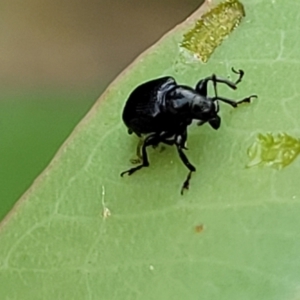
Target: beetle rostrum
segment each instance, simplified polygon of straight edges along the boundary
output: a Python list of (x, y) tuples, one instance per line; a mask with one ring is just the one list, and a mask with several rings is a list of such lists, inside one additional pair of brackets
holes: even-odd
[[(234, 108), (243, 103), (250, 103), (250, 99), (258, 96), (252, 95), (241, 100), (237, 101), (219, 96), (217, 93), (217, 83), (225, 84), (232, 89), (236, 89), (238, 84), (242, 80), (244, 73), (242, 70), (237, 71), (232, 68), (233, 72), (239, 75), (238, 79), (234, 82), (226, 79), (218, 77), (214, 74), (199, 81), (194, 88), (187, 86), (177, 84), (174, 78), (170, 77), (164, 77), (152, 80), (142, 84), (133, 90), (128, 99), (124, 108), (122, 117), (124, 122), (128, 129), (129, 134), (134, 133), (139, 137), (143, 136), (144, 140), (142, 146), (142, 163), (139, 165), (121, 173), (121, 177), (125, 174), (130, 175), (144, 167), (149, 167), (149, 162), (146, 149), (150, 146), (156, 146), (160, 143), (176, 146), (180, 158), (189, 171), (181, 189), (181, 194), (188, 188), (192, 173), (197, 170), (189, 161), (184, 151), (187, 139), (187, 129), (193, 120), (197, 120), (199, 126), (208, 123), (213, 129), (217, 130), (221, 124), (221, 119), (218, 114), (219, 110), (219, 101), (229, 104)], [(207, 95), (208, 82), (212, 81), (215, 96), (211, 97)]]

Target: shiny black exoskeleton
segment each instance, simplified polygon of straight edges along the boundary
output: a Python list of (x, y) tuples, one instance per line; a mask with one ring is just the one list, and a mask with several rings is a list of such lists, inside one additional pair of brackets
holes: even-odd
[[(191, 174), (197, 170), (189, 161), (184, 152), (187, 138), (187, 127), (191, 124), (193, 120), (198, 120), (198, 126), (208, 122), (213, 129), (219, 129), (222, 120), (218, 114), (219, 110), (218, 100), (224, 102), (234, 107), (245, 102), (250, 102), (251, 98), (257, 96), (253, 95), (239, 101), (228, 99), (217, 95), (217, 83), (222, 83), (233, 89), (237, 89), (237, 84), (241, 81), (244, 74), (243, 70), (236, 71), (232, 69), (234, 73), (239, 74), (239, 78), (234, 82), (218, 77), (214, 74), (199, 81), (195, 88), (177, 84), (173, 77), (165, 77), (149, 81), (140, 85), (130, 94), (123, 111), (123, 120), (127, 127), (130, 134), (134, 132), (138, 136), (146, 135), (145, 139), (142, 146), (142, 164), (121, 173), (122, 177), (126, 172), (129, 176), (141, 168), (149, 166), (148, 156), (146, 150), (147, 146), (156, 146), (160, 143), (176, 146), (180, 158), (185, 165), (189, 170), (188, 176), (184, 182), (181, 191), (181, 195), (186, 188), (188, 190)], [(210, 98), (207, 94), (207, 85), (210, 80), (213, 84), (215, 96)]]

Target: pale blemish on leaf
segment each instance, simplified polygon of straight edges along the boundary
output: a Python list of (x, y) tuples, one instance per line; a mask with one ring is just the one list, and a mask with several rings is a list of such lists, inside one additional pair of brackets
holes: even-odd
[(102, 216), (104, 220), (111, 216), (111, 213), (107, 206), (106, 206), (104, 198), (105, 198), (105, 188), (102, 184), (102, 200), (101, 198), (102, 206)]
[(187, 49), (193, 53), (197, 58), (203, 62), (207, 62), (213, 52), (222, 42), (239, 24), (245, 15), (244, 6), (237, 0), (228, 0), (221, 3), (202, 16), (196, 23), (193, 29), (184, 34), (182, 42), (180, 46)]
[(286, 166), (293, 162), (300, 152), (300, 139), (291, 136), (285, 133), (280, 133), (276, 135), (269, 133), (265, 134), (259, 134), (254, 142), (248, 149), (247, 153), (250, 160), (246, 167), (260, 166), (268, 166), (272, 167), (276, 169), (281, 169)]

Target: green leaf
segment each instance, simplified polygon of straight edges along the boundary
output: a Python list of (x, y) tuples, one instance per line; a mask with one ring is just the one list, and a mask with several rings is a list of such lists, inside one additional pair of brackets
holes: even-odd
[[(0, 299), (181, 299), (299, 299), (300, 229), (300, 193), (299, 184), (300, 162), (297, 158), (284, 168), (277, 170), (266, 166), (246, 168), (249, 161), (246, 150), (255, 142), (257, 134), (284, 133), (295, 138), (300, 136), (299, 74), (300, 50), (297, 23), (300, 5), (297, 1), (274, 1), (244, 0), (245, 17), (239, 26), (214, 52), (206, 65), (181, 53), (179, 46), (184, 34), (191, 28), (202, 13), (201, 9), (183, 24), (175, 29), (139, 58), (116, 79), (58, 152), (52, 162), (1, 224), (0, 239)], [(129, 135), (121, 120), (121, 112), (128, 94), (141, 82), (167, 74), (174, 76), (179, 83), (193, 85), (200, 79), (213, 73), (223, 76), (232, 76), (231, 67), (245, 70), (245, 77), (236, 92), (220, 86), (219, 94), (229, 98), (240, 99), (251, 94), (259, 95), (250, 105), (244, 105), (236, 109), (221, 104), (222, 126), (217, 132), (206, 126), (190, 128), (187, 155), (197, 169), (191, 180), (190, 190), (182, 197), (179, 192), (187, 171), (179, 159), (175, 149), (171, 147), (160, 153), (156, 148), (149, 151), (151, 166), (129, 177), (120, 178), (119, 174), (131, 166), (129, 160), (134, 155), (137, 139)]]

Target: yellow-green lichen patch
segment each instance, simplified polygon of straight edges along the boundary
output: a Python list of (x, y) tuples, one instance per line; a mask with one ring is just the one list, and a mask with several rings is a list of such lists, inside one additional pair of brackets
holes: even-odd
[(221, 3), (202, 16), (196, 23), (193, 29), (184, 34), (183, 39), (180, 46), (189, 50), (199, 59), (203, 62), (207, 62), (212, 53), (233, 30), (238, 26), (245, 14), (243, 5), (237, 0), (228, 0)]
[(247, 153), (250, 161), (246, 167), (251, 167), (260, 165), (265, 166), (270, 166), (277, 169), (281, 169), (286, 166), (290, 164), (297, 156), (300, 152), (300, 139), (295, 138), (285, 133), (280, 133), (276, 135), (272, 135), (270, 132), (266, 134), (258, 134), (258, 135), (255, 141), (248, 149)]

